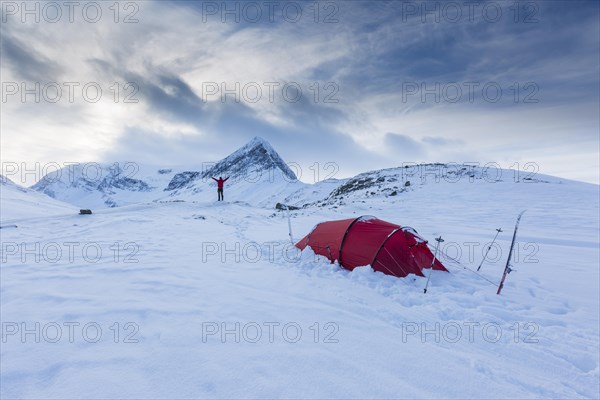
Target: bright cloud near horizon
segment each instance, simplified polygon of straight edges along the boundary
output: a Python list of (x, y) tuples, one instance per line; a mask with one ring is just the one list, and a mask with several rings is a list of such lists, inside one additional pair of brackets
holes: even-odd
[(133, 161), (156, 166), (195, 165), (222, 158), (257, 135), (269, 141), (285, 160), (305, 166), (335, 162), (339, 167), (338, 177), (415, 162), (495, 163), (504, 168), (536, 162), (540, 173), (600, 184), (600, 27), (599, 3), (594, 1), (510, 2), (465, 3), (461, 2), (192, 2), (81, 2), (71, 9), (67, 2), (2, 2), (2, 8), (0, 69), (2, 86), (0, 155), (3, 163), (45, 163)]

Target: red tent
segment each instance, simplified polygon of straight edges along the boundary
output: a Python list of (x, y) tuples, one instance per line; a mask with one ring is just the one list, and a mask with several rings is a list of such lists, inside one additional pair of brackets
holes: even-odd
[[(303, 251), (308, 245), (315, 253), (326, 257), (332, 262), (338, 260), (339, 264), (350, 271), (359, 266), (370, 265), (376, 271), (399, 277), (404, 277), (411, 273), (420, 276), (424, 276), (422, 270), (431, 266), (434, 257), (427, 245), (427, 241), (421, 238), (414, 229), (397, 225), (369, 216), (363, 216), (358, 218), (324, 222), (320, 223), (306, 236), (295, 245)], [(448, 271), (436, 258), (432, 269)]]

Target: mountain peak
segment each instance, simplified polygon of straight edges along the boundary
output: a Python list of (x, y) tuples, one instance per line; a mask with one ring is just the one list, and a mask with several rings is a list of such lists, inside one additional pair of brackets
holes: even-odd
[(262, 138), (263, 137), (256, 136), (252, 138), (244, 147), (256, 147), (254, 146), (262, 145), (263, 147), (267, 147), (272, 148), (269, 142)]
[(244, 153), (245, 152), (249, 152), (256, 148), (262, 148), (268, 153), (272, 156), (276, 158), (281, 158), (269, 142), (261, 137), (255, 136), (247, 143), (235, 152), (234, 154), (238, 152)]
[(290, 181), (297, 180), (296, 176), (274, 149), (269, 142), (258, 136), (256, 136), (243, 146), (216, 164), (204, 173), (204, 177), (217, 176), (247, 176), (253, 173), (270, 170), (280, 170), (283, 175)]

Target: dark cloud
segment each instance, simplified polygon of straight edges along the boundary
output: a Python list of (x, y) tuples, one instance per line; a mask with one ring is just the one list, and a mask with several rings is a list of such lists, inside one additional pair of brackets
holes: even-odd
[(413, 160), (424, 157), (426, 153), (425, 146), (421, 143), (406, 135), (395, 133), (386, 133), (384, 140), (388, 153), (408, 159), (413, 159)]
[(27, 45), (25, 41), (21, 41), (17, 39), (8, 32), (2, 32), (0, 40), (2, 60), (7, 62), (11, 66), (14, 73), (18, 76), (28, 81), (44, 83), (45, 82), (54, 82), (58, 80), (57, 76), (62, 72), (62, 68), (55, 62), (47, 58)]
[(145, 78), (138, 74), (129, 73), (125, 75), (126, 82), (135, 82), (139, 86), (141, 101), (146, 102), (152, 112), (157, 112), (167, 116), (176, 121), (196, 123), (201, 123), (203, 115), (203, 103), (201, 98), (193, 92), (189, 85), (177, 76), (170, 74), (157, 74), (153, 76), (153, 80)]
[[(309, 85), (298, 84), (302, 92), (296, 92), (292, 84), (285, 99), (281, 89), (285, 83), (276, 89), (273, 105), (278, 111), (278, 118), (287, 122), (285, 127), (277, 126), (263, 119), (258, 112), (241, 101), (237, 103), (231, 95), (223, 101), (204, 101), (184, 79), (162, 68), (153, 68), (148, 66), (145, 74), (117, 70), (111, 63), (103, 60), (89, 60), (95, 67), (109, 76), (121, 76), (125, 81), (138, 83), (140, 104), (148, 108), (148, 112), (176, 123), (188, 123), (197, 128), (201, 135), (167, 135), (162, 132), (151, 132), (134, 128), (126, 128), (114, 149), (104, 155), (104, 159), (146, 159), (148, 154), (156, 154), (149, 159), (166, 158), (179, 161), (185, 160), (192, 161), (202, 155), (212, 161), (229, 153), (255, 136), (261, 136), (278, 148), (287, 159), (305, 163), (334, 160), (342, 151), (366, 162), (373, 155), (359, 146), (347, 135), (336, 128), (349, 117), (332, 103), (323, 103), (324, 95), (333, 92), (329, 89), (315, 99)], [(260, 101), (269, 101), (264, 92)]]
[[(323, 83), (319, 82), (318, 95), (314, 94), (318, 92), (310, 90), (310, 84), (300, 85), (299, 83), (300, 91), (293, 89), (289, 90), (289, 96), (287, 100), (280, 95), (276, 99), (280, 104), (279, 110), (285, 119), (297, 125), (313, 130), (325, 127), (331, 127), (345, 121), (349, 118), (344, 111), (338, 105), (340, 100), (339, 95), (339, 87), (333, 82), (327, 82)], [(297, 97), (298, 100), (292, 101), (289, 100)]]
[[(443, 85), (449, 83), (479, 82), (480, 86), (474, 93), (474, 107), (498, 109), (518, 105), (532, 91), (522, 86), (533, 81), (537, 86), (539, 100), (554, 104), (572, 102), (577, 95), (587, 99), (597, 94), (600, 72), (598, 68), (599, 2), (580, 2), (548, 1), (518, 4), (519, 14), (515, 16), (514, 3), (493, 3), (502, 7), (502, 17), (496, 22), (488, 22), (482, 17), (483, 3), (479, 4), (470, 22), (466, 5), (462, 8), (462, 19), (457, 23), (451, 23), (444, 12), (426, 14), (426, 22), (422, 22), (423, 12), (408, 13), (402, 4), (431, 9), (444, 8), (444, 3), (408, 2), (396, 2), (380, 4), (362, 17), (353, 19), (357, 47), (350, 57), (340, 61), (335, 67), (340, 68), (339, 83), (349, 93), (365, 95), (388, 93), (401, 95), (407, 83), (426, 83), (431, 89), (437, 81)], [(482, 86), (489, 82), (499, 82), (504, 92), (500, 102), (486, 101), (482, 94)], [(456, 103), (468, 103), (467, 87), (463, 87), (464, 93)], [(356, 8), (364, 8), (364, 3), (358, 1)], [(521, 99), (514, 101), (516, 89)], [(427, 103), (433, 102), (434, 97), (429, 95)], [(516, 81), (520, 87), (513, 87)]]
[[(485, 147), (485, 153), (505, 154), (502, 137), (520, 134), (518, 147), (530, 155), (551, 153), (552, 148), (539, 146), (541, 135), (552, 133), (554, 150), (560, 151), (560, 140), (572, 143), (597, 139), (598, 111), (600, 81), (599, 2), (542, 2), (520, 3), (520, 21), (514, 22), (513, 3), (495, 3), (504, 6), (502, 21), (492, 24), (481, 19), (481, 3), (477, 20), (457, 23), (421, 21), (422, 15), (405, 16), (406, 4), (421, 6), (421, 2), (336, 2), (338, 23), (315, 23), (307, 13), (299, 23), (259, 21), (223, 24), (217, 15), (208, 23), (224, 29), (205, 30), (202, 19), (202, 2), (194, 2), (148, 3), (144, 23), (103, 32), (100, 25), (82, 30), (82, 36), (66, 40), (60, 26), (45, 27), (49, 43), (42, 43), (42, 35), (27, 35), (27, 28), (2, 33), (2, 61), (23, 78), (39, 81), (53, 79), (64, 70), (91, 80), (134, 82), (139, 88), (139, 105), (129, 121), (117, 112), (110, 121), (95, 108), (55, 108), (57, 126), (77, 118), (89, 121), (90, 131), (95, 129), (94, 122), (101, 118), (112, 132), (121, 132), (111, 150), (101, 155), (105, 159), (158, 160), (158, 164), (191, 163), (198, 159), (218, 160), (257, 135), (271, 142), (285, 160), (304, 163), (334, 161), (343, 169), (354, 172), (396, 165), (396, 159), (434, 161), (464, 152), (470, 156)], [(229, 84), (236, 79), (253, 79), (238, 63), (246, 61), (237, 54), (250, 44), (256, 54), (248, 56), (249, 72), (262, 65), (269, 50), (281, 48), (283, 42), (290, 51), (277, 52), (282, 64), (273, 66), (271, 76), (262, 76), (271, 66), (260, 68), (261, 78), (283, 83), (291, 79), (302, 79), (303, 97), (292, 103), (282, 98), (279, 91), (274, 103), (265, 107), (232, 100), (205, 102), (194, 79), (212, 79), (211, 70)], [(499, 82), (504, 90), (502, 101), (495, 103), (482, 99), (482, 90), (476, 90), (473, 105), (465, 89), (459, 102), (421, 100), (419, 93), (408, 102), (402, 101), (403, 83), (440, 83)], [(79, 48), (77, 40), (93, 44), (89, 53), (87, 68), (75, 70), (84, 61), (68, 51)], [(336, 103), (323, 103), (325, 83), (332, 82), (337, 86)], [(531, 81), (537, 85), (537, 103), (524, 104), (522, 100), (532, 91), (523, 86)], [(26, 106), (11, 113), (26, 121), (40, 112)], [(536, 23), (523, 23), (526, 4), (536, 5)], [(357, 138), (363, 129), (377, 142), (365, 148)], [(314, 81), (320, 84), (320, 97), (316, 102), (309, 87)], [(482, 144), (476, 141), (490, 130), (495, 132)], [(514, 82), (518, 82), (519, 102), (514, 102)], [(423, 122), (416, 130), (404, 127), (405, 116), (408, 125)], [(409, 131), (411, 135), (384, 132), (390, 127), (398, 132)], [(182, 125), (186, 134), (172, 132)]]
[(366, 150), (354, 142), (349, 136), (337, 131), (320, 127), (316, 124), (292, 124), (288, 127), (283, 128), (269, 123), (258, 117), (252, 110), (241, 104), (233, 103), (217, 103), (204, 108), (205, 123), (201, 126), (203, 134), (167, 134), (129, 127), (125, 129), (111, 150), (102, 155), (103, 161), (120, 160), (136, 161), (158, 165), (165, 164), (179, 164), (198, 165), (204, 162), (217, 161), (243, 145), (255, 136), (260, 136), (270, 142), (286, 162), (298, 163), (306, 167), (318, 163), (334, 162), (349, 175), (364, 169), (386, 166), (385, 159), (379, 156), (374, 164), (373, 159), (377, 155)]
[(427, 137), (423, 137), (422, 142), (423, 142), (429, 145), (436, 146), (456, 146), (463, 145), (466, 143), (462, 140), (450, 138), (446, 138), (437, 136), (425, 136)]
[(201, 124), (204, 120), (203, 110), (205, 105), (202, 100), (182, 78), (162, 68), (150, 69), (144, 74), (125, 69), (123, 70), (106, 60), (92, 59), (87, 62), (98, 70), (98, 72), (108, 77), (132, 84), (138, 89), (135, 98), (139, 100), (141, 104), (147, 106), (150, 112), (159, 114), (172, 122), (185, 122), (195, 124)]

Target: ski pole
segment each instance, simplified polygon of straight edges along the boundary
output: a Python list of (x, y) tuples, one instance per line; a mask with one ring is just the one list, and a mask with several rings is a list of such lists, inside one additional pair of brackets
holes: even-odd
[(441, 236), (440, 237), (435, 239), (437, 243), (436, 246), (433, 260), (432, 261), (430, 269), (430, 273), (429, 273), (425, 288), (424, 289), (424, 293), (427, 293), (428, 286), (431, 276), (434, 264), (436, 259), (439, 246), (441, 242), (445, 242), (444, 241)]
[(497, 232), (493, 240), (487, 249), (487, 250), (480, 264), (477, 269), (477, 271), (479, 271), (483, 263), (487, 257), (487, 256), (499, 234), (500, 233), (502, 232), (501, 228), (499, 228), (495, 230), (497, 231)]

